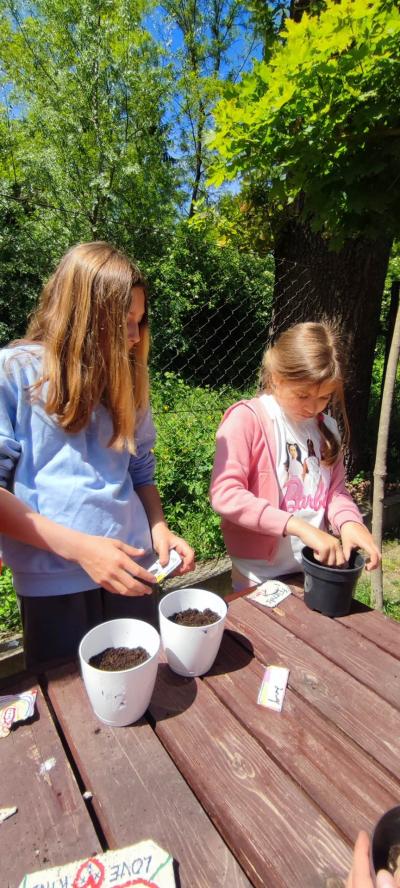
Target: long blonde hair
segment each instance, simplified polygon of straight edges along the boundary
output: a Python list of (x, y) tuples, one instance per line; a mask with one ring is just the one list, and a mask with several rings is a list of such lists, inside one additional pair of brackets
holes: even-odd
[[(331, 399), (332, 412), (343, 428), (343, 445), (347, 446), (349, 438), (349, 427), (345, 404), (343, 379), (344, 353), (339, 336), (333, 325), (327, 323), (308, 322), (297, 324), (283, 332), (272, 346), (268, 347), (263, 356), (260, 379), (260, 386), (263, 391), (273, 392), (272, 373), (287, 382), (303, 382), (313, 385), (320, 385), (328, 381), (334, 383), (335, 389)], [(324, 414), (319, 414), (318, 422), (322, 440), (321, 454), (323, 463), (328, 466), (332, 465), (337, 461), (341, 448), (340, 442), (324, 422)]]
[[(135, 453), (134, 434), (137, 409), (146, 407), (148, 400), (148, 370), (147, 366), (149, 343), (146, 282), (138, 268), (112, 245), (99, 241), (75, 245), (65, 254), (54, 273), (43, 289), (38, 307), (32, 315), (24, 341), (43, 343), (45, 353), (43, 375), (33, 388), (40, 389), (47, 382), (47, 389), (44, 407), (48, 414), (56, 416), (60, 426), (68, 432), (78, 432), (87, 426), (93, 409), (101, 403), (106, 406), (112, 417), (113, 433), (108, 446)], [(127, 317), (132, 301), (132, 287), (141, 287), (145, 295), (145, 313), (140, 325), (140, 342), (129, 351), (127, 333)]]

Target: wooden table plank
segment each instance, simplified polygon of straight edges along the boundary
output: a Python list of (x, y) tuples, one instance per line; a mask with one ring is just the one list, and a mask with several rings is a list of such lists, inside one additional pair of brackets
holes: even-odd
[(150, 838), (170, 852), (178, 863), (181, 888), (192, 888), (216, 885), (228, 888), (249, 888), (248, 880), (164, 749), (150, 725), (143, 719), (135, 725), (124, 728), (111, 728), (98, 721), (91, 709), (82, 681), (75, 671), (61, 669), (48, 675), (48, 692), (86, 787), (93, 793), (93, 804), (110, 848), (116, 848)]
[(318, 653), (279, 624), (264, 610), (263, 614), (248, 601), (239, 600), (230, 605), (227, 627), (241, 635), (243, 644), (251, 647), (259, 660), (264, 664), (277, 663), (287, 666), (290, 670), (289, 686), (347, 734), (376, 760), (397, 777), (400, 752), (400, 713), (367, 687), (361, 686), (353, 677)]
[(31, 680), (7, 689), (7, 693), (18, 693), (33, 687), (38, 688), (36, 708), (38, 717), (29, 723), (16, 725), (8, 736), (0, 740), (1, 752), (1, 774), (0, 807), (18, 806), (18, 812), (0, 825), (0, 840), (1, 882), (2, 888), (16, 888), (26, 873), (44, 869), (101, 851), (101, 847), (85, 804), (69, 765), (40, 689)]
[(349, 626), (353, 629), (355, 629), (362, 635), (373, 642), (379, 647), (391, 654), (395, 658), (400, 659), (400, 624), (399, 622), (377, 611), (369, 609), (364, 609), (362, 605), (354, 610), (350, 615), (340, 618), (340, 623), (345, 626)]
[(201, 680), (188, 680), (173, 674), (167, 667), (162, 666), (150, 710), (156, 721), (156, 731), (218, 829), (237, 856), (252, 883), (260, 888), (286, 888), (303, 885), (309, 888), (322, 888), (332, 876), (344, 877), (350, 866), (351, 854), (349, 846), (319, 809), (280, 768)]
[(214, 668), (203, 678), (234, 715), (261, 744), (267, 752), (308, 794), (353, 843), (360, 828), (369, 831), (385, 810), (397, 804), (400, 797), (400, 782), (392, 777), (331, 723), (325, 719), (291, 689), (287, 689), (282, 713), (277, 713), (256, 704), (264, 668), (256, 659), (249, 661), (248, 652), (226, 632)]
[[(372, 689), (381, 697), (400, 710), (400, 661), (378, 647), (353, 629), (353, 618), (349, 617), (346, 627), (337, 621), (308, 609), (300, 599), (292, 595), (279, 604), (278, 608), (269, 610), (267, 614), (311, 647), (352, 675), (361, 683)], [(265, 614), (265, 608), (255, 602), (250, 602), (252, 606), (256, 607)], [(400, 624), (398, 630), (398, 645), (400, 649)]]
[[(339, 622), (343, 625), (357, 630), (359, 634), (368, 639), (394, 657), (400, 660), (400, 645), (399, 641), (400, 623), (392, 618), (353, 599), (351, 612), (347, 617), (335, 618), (335, 622)], [(283, 580), (289, 585), (296, 597), (304, 599), (303, 578), (301, 574), (293, 577), (287, 577)]]

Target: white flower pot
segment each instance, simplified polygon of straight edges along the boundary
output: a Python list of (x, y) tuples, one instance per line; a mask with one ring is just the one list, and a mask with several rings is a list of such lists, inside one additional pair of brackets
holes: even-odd
[[(103, 623), (93, 628), (83, 638), (79, 647), (79, 653), (82, 675), (88, 696), (96, 716), (104, 723), (113, 726), (123, 726), (131, 724), (141, 718), (148, 707), (154, 687), (157, 673), (160, 638), (159, 633), (149, 624), (143, 621), (126, 618), (121, 618)], [(108, 648), (128, 647), (132, 649), (141, 646), (151, 655), (144, 663), (125, 670), (109, 672), (99, 669), (89, 664), (90, 658)]]
[[(160, 631), (162, 643), (170, 668), (178, 674), (189, 677), (202, 675), (210, 669), (217, 655), (222, 638), (227, 610), (227, 606), (223, 599), (210, 591), (194, 588), (181, 588), (166, 595), (159, 604)], [(201, 611), (209, 608), (220, 615), (218, 621), (210, 625), (197, 627), (180, 625), (168, 619), (171, 615), (188, 609), (195, 608)]]

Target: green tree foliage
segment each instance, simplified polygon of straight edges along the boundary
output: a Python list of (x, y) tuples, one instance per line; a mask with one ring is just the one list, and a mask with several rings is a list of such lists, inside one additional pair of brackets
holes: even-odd
[(36, 205), (52, 230), (56, 217), (64, 235), (58, 236), (60, 252), (67, 243), (101, 237), (117, 242), (142, 258), (157, 250), (173, 218), (177, 184), (173, 168), (168, 162), (168, 134), (163, 119), (164, 103), (168, 90), (167, 70), (160, 65), (158, 48), (142, 24), (146, 0), (86, 0), (82, 3), (72, 0), (38, 0), (28, 13), (26, 4), (17, 0), (1, 0), (0, 58), (4, 96), (4, 127), (8, 126), (9, 136), (1, 151), (2, 178), (18, 188), (20, 204)]
[[(220, 95), (223, 81), (236, 78), (247, 57), (251, 52), (255, 43), (254, 29), (249, 27), (249, 15), (245, 4), (239, 0), (193, 0), (163, 0), (159, 7), (164, 15), (161, 22), (164, 33), (168, 35), (166, 57), (170, 62), (174, 75), (174, 100), (170, 110), (175, 139), (175, 155), (183, 175), (185, 200), (190, 218), (196, 212), (198, 202), (208, 198), (208, 190), (205, 185), (209, 154), (207, 143), (207, 137), (211, 127), (213, 106)], [(237, 53), (238, 41), (241, 49)]]
[(386, 0), (344, 0), (340, 3), (327, 0), (325, 10), (318, 17), (304, 14), (300, 22), (288, 20), (269, 61), (257, 63), (237, 87), (231, 86), (216, 108), (216, 131), (213, 143), (220, 156), (211, 181), (216, 184), (241, 174), (267, 190), (275, 215), (301, 200), (301, 219), (310, 221), (312, 228), (324, 232), (339, 244), (345, 237), (361, 235), (373, 238), (383, 225), (388, 235), (398, 231), (400, 215), (400, 192), (393, 184), (397, 178), (400, 152), (400, 56), (399, 52), (400, 14), (397, 3)]
[(182, 374), (185, 380), (214, 387), (254, 385), (270, 322), (274, 275), (272, 257), (261, 258), (249, 252), (240, 252), (235, 245), (227, 244), (223, 246), (215, 240), (207, 226), (193, 228), (183, 221), (177, 228), (163, 256), (148, 268), (154, 296), (152, 303), (152, 366), (158, 369), (168, 369)]

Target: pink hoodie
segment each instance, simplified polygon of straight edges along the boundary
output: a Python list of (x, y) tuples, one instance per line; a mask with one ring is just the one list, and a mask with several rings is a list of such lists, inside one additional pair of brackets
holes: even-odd
[[(239, 558), (249, 558), (273, 560), (278, 543), (278, 538), (283, 536), (290, 513), (279, 509), (280, 493), (276, 472), (276, 456), (274, 426), (257, 397), (247, 401), (241, 401), (228, 408), (218, 429), (216, 451), (210, 489), (210, 498), (213, 509), (222, 516), (221, 526), (228, 553)], [(341, 526), (347, 521), (363, 522), (359, 511), (345, 487), (343, 462), (340, 458), (333, 467), (325, 514), (334, 532), (339, 534)]]

